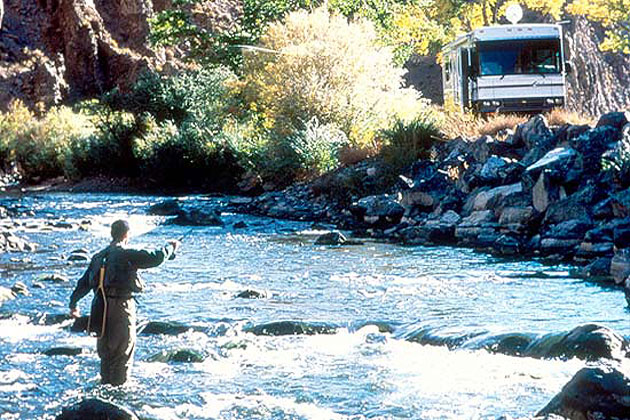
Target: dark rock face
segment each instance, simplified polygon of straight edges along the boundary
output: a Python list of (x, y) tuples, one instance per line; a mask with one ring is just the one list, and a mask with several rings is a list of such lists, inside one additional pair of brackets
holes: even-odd
[(630, 420), (630, 376), (618, 370), (607, 368), (583, 368), (563, 387), (562, 391), (551, 400), (536, 416), (544, 416), (554, 415), (573, 420), (608, 419)]
[(63, 408), (62, 413), (56, 417), (56, 420), (84, 420), (88, 419), (93, 420), (138, 420), (137, 416), (129, 410), (106, 401), (98, 399), (87, 399), (73, 406), (67, 408)]

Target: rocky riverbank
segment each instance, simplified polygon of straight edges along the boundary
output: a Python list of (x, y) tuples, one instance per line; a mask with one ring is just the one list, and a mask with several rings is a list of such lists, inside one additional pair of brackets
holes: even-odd
[(553, 127), (540, 115), (495, 137), (483, 136), (473, 141), (461, 138), (437, 144), (432, 152), (434, 159), (417, 161), (387, 186), (388, 167), (376, 160), (345, 168), (307, 184), (295, 185), (281, 192), (269, 192), (254, 198), (236, 198), (229, 205), (233, 210), (278, 218), (333, 222), (339, 228), (353, 231), (356, 235), (394, 241), (410, 245), (449, 245), (470, 247), (500, 255), (513, 256), (540, 256), (555, 260), (571, 261), (580, 266), (584, 276), (630, 288), (630, 181), (621, 167), (630, 139), (630, 113), (616, 112), (603, 115), (594, 127), (569, 125)]

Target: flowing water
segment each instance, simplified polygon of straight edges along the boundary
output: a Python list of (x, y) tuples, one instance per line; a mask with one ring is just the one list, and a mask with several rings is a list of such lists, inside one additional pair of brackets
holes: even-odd
[[(223, 215), (227, 227), (187, 228), (164, 224), (165, 218), (147, 216), (147, 208), (162, 198), (119, 195), (46, 194), (4, 199), (0, 204), (35, 212), (20, 218), (21, 226), (16, 233), (41, 245), (36, 253), (0, 254), (0, 286), (11, 287), (18, 280), (28, 285), (32, 296), (20, 296), (0, 307), (0, 419), (52, 419), (65, 407), (93, 395), (129, 407), (143, 419), (462, 419), (528, 418), (545, 405), (586, 362), (579, 360), (545, 360), (491, 353), (474, 344), (505, 333), (522, 333), (536, 336), (560, 334), (584, 323), (599, 322), (629, 337), (630, 313), (622, 290), (582, 281), (571, 275), (570, 267), (530, 261), (504, 260), (469, 250), (441, 247), (406, 247), (369, 241), (360, 246), (330, 247), (313, 245), (318, 233), (308, 223), (288, 222), (229, 213)], [(133, 234), (131, 245), (145, 248), (160, 245), (167, 239), (189, 233), (177, 258), (144, 273), (147, 290), (138, 298), (139, 320), (177, 322), (194, 328), (180, 335), (139, 335), (132, 381), (119, 389), (99, 385), (99, 362), (93, 338), (67, 331), (70, 321), (47, 326), (43, 315), (67, 313), (68, 298), (86, 263), (69, 263), (66, 256), (79, 247), (95, 252), (107, 244), (109, 223), (120, 217), (130, 217)], [(280, 321), (327, 331), (333, 334), (256, 335), (256, 326)], [(193, 349), (206, 357), (202, 363), (162, 363), (149, 360), (162, 350)], [(57, 220), (91, 221), (87, 230), (39, 229), (35, 225)], [(83, 348), (79, 356), (44, 356), (41, 351), (55, 347)], [(56, 273), (70, 277), (70, 283), (44, 283), (45, 288), (32, 288), (42, 276)], [(183, 198), (190, 204), (221, 205), (222, 199), (195, 196)], [(249, 289), (267, 292), (266, 299), (236, 298), (237, 293)], [(446, 345), (424, 345), (416, 339), (421, 334)], [(82, 313), (87, 311), (91, 295), (81, 301)], [(245, 222), (246, 228), (234, 228), (235, 222)]]

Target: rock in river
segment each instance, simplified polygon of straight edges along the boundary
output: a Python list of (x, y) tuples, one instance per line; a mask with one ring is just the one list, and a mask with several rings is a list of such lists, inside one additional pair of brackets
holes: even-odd
[(93, 420), (138, 420), (137, 416), (132, 412), (125, 408), (100, 399), (91, 398), (83, 401), (70, 407), (63, 408), (62, 413), (56, 417), (56, 420), (84, 420), (88, 419)]
[(598, 367), (596, 368), (583, 368), (564, 386), (561, 392), (557, 395), (536, 416), (547, 416), (556, 415), (566, 419), (577, 420), (606, 419), (630, 420), (630, 377), (626, 374), (615, 369)]
[(163, 351), (152, 356), (149, 359), (150, 362), (154, 362), (167, 363), (171, 362), (180, 363), (202, 363), (205, 359), (203, 355), (196, 351), (187, 349), (177, 349), (179, 350), (167, 351)]
[(177, 216), (173, 219), (172, 223), (181, 226), (223, 226), (224, 224), (220, 217), (220, 215), (216, 210), (194, 209), (184, 210)]

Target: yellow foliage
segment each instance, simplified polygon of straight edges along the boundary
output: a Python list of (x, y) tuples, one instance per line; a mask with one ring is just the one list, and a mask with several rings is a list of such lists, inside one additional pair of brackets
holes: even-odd
[(372, 23), (361, 19), (349, 23), (346, 18), (330, 14), (323, 6), (311, 12), (299, 11), (289, 14), (283, 23), (272, 24), (261, 38), (261, 46), (265, 49), (249, 51), (245, 54), (244, 75), (246, 85), (245, 96), (273, 125), (273, 131), (282, 136), (289, 135), (305, 122), (314, 117), (322, 124), (334, 124), (344, 131), (352, 143), (358, 146), (367, 146), (373, 141), (374, 133), (379, 129), (386, 126), (392, 118), (409, 116), (425, 105), (415, 90), (401, 88), (403, 70), (395, 68), (392, 63), (392, 55), (389, 49), (377, 46), (377, 35)]
[(27, 177), (32, 173), (51, 176), (63, 174), (66, 155), (73, 141), (90, 136), (95, 131), (95, 127), (88, 116), (74, 112), (69, 107), (56, 107), (49, 110), (42, 118), (37, 118), (21, 101), (17, 100), (11, 103), (7, 113), (0, 114), (0, 147), (3, 159), (15, 161), (19, 164)]
[(583, 15), (592, 20), (600, 22), (607, 30), (606, 37), (601, 46), (602, 50), (609, 51), (618, 51), (626, 54), (630, 54), (630, 0), (576, 0), (569, 4), (566, 9), (570, 13), (576, 15)]

